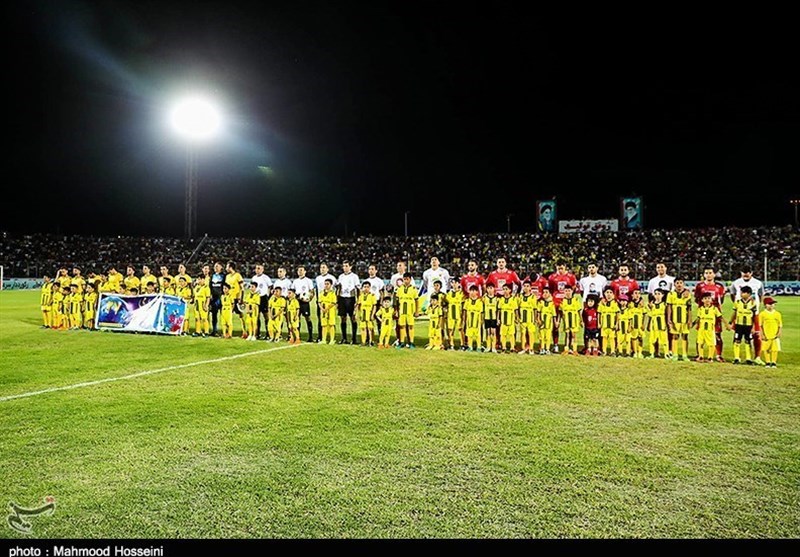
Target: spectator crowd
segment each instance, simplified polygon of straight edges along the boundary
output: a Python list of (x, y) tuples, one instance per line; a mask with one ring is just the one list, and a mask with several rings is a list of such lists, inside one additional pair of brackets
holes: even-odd
[(119, 269), (131, 264), (139, 268), (143, 263), (157, 269), (161, 264), (173, 267), (179, 263), (201, 263), (232, 260), (240, 263), (243, 272), (250, 273), (256, 263), (263, 263), (268, 270), (280, 267), (293, 268), (299, 265), (315, 267), (322, 261), (334, 266), (345, 259), (351, 261), (355, 269), (362, 270), (372, 263), (377, 266), (379, 276), (391, 275), (398, 260), (406, 260), (412, 273), (421, 274), (431, 257), (436, 257), (454, 274), (465, 273), (467, 260), (477, 260), (480, 269), (489, 270), (498, 256), (505, 256), (510, 266), (524, 273), (550, 271), (558, 260), (566, 261), (576, 273), (582, 273), (590, 262), (596, 262), (601, 272), (612, 272), (621, 264), (628, 264), (634, 276), (646, 273), (657, 261), (666, 262), (672, 272), (693, 281), (699, 279), (704, 265), (709, 264), (734, 278), (743, 262), (759, 270), (766, 256), (771, 280), (800, 280), (800, 233), (791, 227), (690, 229), (558, 234), (539, 233), (434, 235), (405, 237), (394, 236), (263, 238), (203, 238), (192, 241), (173, 238), (70, 236), (48, 234), (18, 235), (4, 233), (0, 239), (0, 261), (6, 277), (37, 277), (63, 267), (78, 266), (87, 270), (104, 271), (113, 266)]

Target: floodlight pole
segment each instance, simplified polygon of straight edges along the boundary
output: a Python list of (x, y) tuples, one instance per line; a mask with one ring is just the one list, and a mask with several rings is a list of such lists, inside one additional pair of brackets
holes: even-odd
[(408, 216), (410, 212), (411, 211), (405, 211), (404, 218), (404, 235), (407, 239), (408, 235)]
[(800, 206), (800, 199), (793, 199), (789, 201), (792, 206), (793, 204), (794, 210), (794, 219), (795, 227), (796, 229), (800, 229), (800, 222), (798, 219), (798, 206)]
[(187, 240), (191, 240), (196, 237), (197, 229), (197, 206), (198, 184), (197, 153), (190, 142), (187, 146), (185, 183), (186, 190), (185, 193), (185, 235)]

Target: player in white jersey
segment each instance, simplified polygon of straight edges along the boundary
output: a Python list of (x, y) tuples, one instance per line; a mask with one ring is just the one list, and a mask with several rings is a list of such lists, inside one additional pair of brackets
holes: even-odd
[[(370, 287), (370, 291), (375, 297), (378, 307), (380, 307), (380, 302), (386, 293), (384, 281), (377, 276), (377, 269), (375, 265), (369, 265), (368, 270), (368, 277), (363, 281), (369, 283)], [(373, 338), (380, 338), (380, 321), (376, 312), (373, 328), (377, 327), (378, 336)]]
[(351, 264), (346, 261), (341, 264), (343, 272), (339, 275), (337, 291), (338, 297), (338, 313), (341, 319), (342, 338), (340, 344), (347, 344), (347, 319), (349, 316), (353, 331), (352, 344), (358, 344), (357, 339), (357, 324), (355, 310), (355, 304), (359, 291), (360, 282), (358, 276), (351, 271)]
[[(387, 286), (387, 292), (394, 292), (398, 283), (398, 282), (402, 282), (405, 273), (407, 269), (405, 261), (399, 261), (396, 265), (397, 272), (392, 275), (389, 282)], [(413, 278), (412, 281), (413, 284)]]
[[(300, 312), (300, 316), (304, 318), (307, 326), (308, 338), (308, 342), (313, 342), (313, 338), (311, 317), (310, 304), (314, 297), (314, 281), (307, 277), (305, 268), (301, 266), (297, 268), (297, 278), (294, 279), (291, 286), (294, 291), (299, 301)], [(299, 323), (298, 325), (298, 336), (299, 334)]]
[(255, 274), (250, 281), (256, 283), (257, 287), (257, 291), (260, 296), (259, 311), (259, 315), (256, 321), (256, 338), (260, 337), (261, 316), (263, 316), (265, 331), (267, 330), (269, 321), (268, 312), (269, 295), (272, 284), (270, 277), (264, 273), (264, 264), (256, 264), (255, 269)]
[(446, 293), (450, 283), (450, 276), (448, 271), (440, 266), (440, 263), (437, 257), (432, 257), (430, 262), (431, 266), (428, 270), (424, 271), (422, 279), (423, 281), (423, 287), (428, 295), (434, 291), (433, 284), (437, 280), (441, 282), (441, 292)]
[(764, 295), (764, 288), (763, 284), (760, 280), (753, 277), (752, 269), (749, 266), (742, 269), (740, 278), (734, 280), (729, 288), (731, 298), (734, 303), (741, 298), (741, 288), (748, 285), (752, 291), (752, 297), (755, 302), (756, 314), (753, 319), (752, 340), (753, 338), (754, 351), (757, 356), (754, 360), (756, 364), (763, 365), (760, 355), (762, 346), (761, 327), (759, 316), (760, 302)]
[(369, 265), (368, 270), (368, 277), (364, 280), (370, 284), (370, 291), (375, 297), (379, 303), (384, 295), (384, 289), (385, 285), (383, 280), (377, 276), (377, 269), (375, 265)]
[(602, 298), (604, 290), (608, 282), (606, 277), (598, 273), (598, 266), (594, 263), (590, 263), (587, 267), (588, 274), (579, 280), (579, 286), (583, 301), (585, 303), (588, 296), (591, 294), (597, 295), (599, 299)]
[(647, 289), (648, 301), (652, 297), (654, 292), (658, 289), (664, 290), (665, 295), (674, 289), (674, 278), (666, 273), (667, 269), (665, 263), (657, 263), (656, 266), (657, 275), (649, 280)]
[(281, 287), (281, 297), (288, 297), (288, 293), (291, 288), (292, 284), (292, 280), (287, 277), (286, 269), (282, 267), (277, 269), (277, 278), (273, 282), (273, 288), (277, 287)]
[[(320, 273), (315, 279), (315, 284), (316, 298), (319, 299), (319, 295), (325, 290), (325, 281), (330, 280), (333, 288), (335, 289), (337, 282), (335, 277), (329, 273), (329, 267), (324, 263), (319, 265)], [(322, 310), (318, 302), (317, 304), (317, 311), (318, 333), (317, 342), (321, 342), (322, 336)]]
[(764, 288), (763, 284), (760, 280), (753, 277), (752, 270), (747, 266), (741, 273), (741, 277), (733, 281), (729, 289), (731, 300), (734, 302), (738, 301), (741, 297), (741, 287), (746, 285), (751, 287), (752, 292), (752, 297), (756, 304), (756, 311), (758, 312), (760, 301), (764, 295)]

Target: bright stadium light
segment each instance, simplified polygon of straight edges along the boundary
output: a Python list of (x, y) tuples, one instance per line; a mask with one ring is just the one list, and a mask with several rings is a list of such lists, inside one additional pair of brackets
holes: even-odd
[(171, 114), (171, 122), (175, 130), (185, 138), (191, 141), (203, 141), (211, 138), (219, 131), (221, 120), (219, 112), (209, 101), (200, 97), (195, 97), (182, 100), (175, 105)]
[(198, 175), (196, 144), (209, 140), (219, 132), (221, 125), (221, 114), (210, 101), (198, 96), (183, 99), (175, 104), (170, 115), (170, 121), (175, 131), (187, 141), (185, 213), (185, 237), (190, 240), (196, 236)]

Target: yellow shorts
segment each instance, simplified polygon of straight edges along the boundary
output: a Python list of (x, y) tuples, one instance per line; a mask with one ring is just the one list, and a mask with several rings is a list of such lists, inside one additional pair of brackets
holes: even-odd
[(405, 326), (413, 326), (415, 323), (415, 318), (413, 314), (400, 314), (398, 320), (398, 325), (402, 327)]
[(332, 310), (322, 314), (321, 325), (324, 326), (336, 326), (337, 312), (334, 310)]
[(698, 331), (697, 340), (698, 345), (715, 346), (716, 342), (716, 337), (715, 333), (712, 329), (711, 331)]
[(680, 324), (672, 322), (674, 323), (670, 323), (669, 330), (670, 334), (679, 334), (681, 335), (689, 333), (689, 327), (688, 323), (682, 323)]
[(466, 331), (466, 336), (470, 339), (479, 339), (480, 337), (480, 329), (476, 327), (474, 328), (468, 328)]
[(501, 336), (511, 337), (515, 337), (515, 326), (513, 325), (504, 325), (500, 327), (500, 332)]

